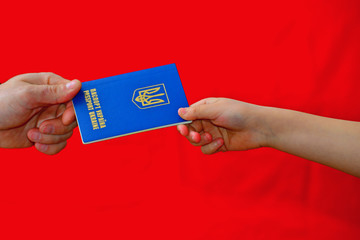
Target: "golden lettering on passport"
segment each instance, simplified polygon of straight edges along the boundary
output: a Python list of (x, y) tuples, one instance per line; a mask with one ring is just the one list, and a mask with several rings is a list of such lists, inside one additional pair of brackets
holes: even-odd
[(89, 91), (90, 90), (85, 90), (84, 93), (85, 99), (87, 106), (88, 110), (90, 111), (94, 109), (93, 106), (91, 98)]
[(97, 109), (101, 108), (100, 104), (96, 90), (97, 89), (91, 89), (90, 92), (91, 90), (91, 94), (93, 101), (94, 104), (96, 109)]
[(99, 126), (97, 121), (96, 116), (94, 111), (90, 111), (92, 112), (89, 112), (89, 114), (91, 121), (93, 129), (94, 130), (99, 129)]
[(106, 127), (106, 120), (104, 117), (99, 98), (96, 88), (91, 89), (83, 91), (85, 99), (89, 113), (89, 115), (93, 130), (97, 130)]
[(102, 110), (98, 110), (97, 109), (96, 114), (98, 118), (98, 120), (100, 127), (101, 128), (105, 128), (106, 126), (106, 119), (104, 119), (103, 115)]
[(150, 87), (139, 88), (134, 91), (133, 98), (132, 100), (135, 105), (141, 109), (145, 109), (147, 108), (161, 106), (170, 103), (168, 97), (164, 84), (156, 84), (158, 85), (148, 86)]

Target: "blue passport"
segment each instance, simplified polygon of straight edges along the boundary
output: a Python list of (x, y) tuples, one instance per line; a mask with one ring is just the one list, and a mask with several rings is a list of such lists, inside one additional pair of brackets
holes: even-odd
[(90, 81), (83, 83), (80, 92), (73, 98), (73, 103), (82, 141), (85, 144), (141, 132), (160, 128), (189, 123), (178, 116), (178, 108), (183, 107), (188, 107), (188, 102), (186, 98), (175, 63), (148, 69)]

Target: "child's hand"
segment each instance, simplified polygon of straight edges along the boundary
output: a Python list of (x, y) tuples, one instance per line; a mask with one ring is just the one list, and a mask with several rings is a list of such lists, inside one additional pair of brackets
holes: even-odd
[(220, 151), (247, 150), (264, 146), (270, 147), (335, 168), (353, 175), (360, 177), (360, 123), (356, 122), (327, 118), (295, 111), (284, 109), (258, 106), (234, 100), (221, 98), (209, 98), (200, 101), (187, 108), (179, 108), (179, 115), (186, 120), (194, 120), (190, 125), (178, 125), (179, 132), (189, 140), (193, 145), (201, 147), (203, 153), (210, 154)]
[(186, 120), (194, 120), (190, 125), (178, 125), (178, 131), (190, 141), (194, 146), (201, 146), (202, 153), (211, 154), (221, 151), (246, 150), (260, 147), (266, 145), (266, 141), (267, 135), (261, 122), (259, 114), (262, 107), (230, 99), (222, 98), (206, 98), (192, 105), (188, 108), (180, 108), (178, 112), (181, 117)]

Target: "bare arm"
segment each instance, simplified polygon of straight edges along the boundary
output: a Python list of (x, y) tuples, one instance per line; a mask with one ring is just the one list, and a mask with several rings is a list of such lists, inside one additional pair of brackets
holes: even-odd
[(259, 114), (263, 115), (264, 125), (268, 127), (272, 137), (269, 138), (268, 145), (273, 148), (304, 158), (332, 167), (356, 176), (360, 177), (360, 123), (356, 122), (327, 118), (300, 112), (283, 109), (269, 108), (264, 108), (264, 111)]
[(189, 140), (194, 146), (200, 146), (204, 154), (211, 154), (221, 151), (227, 151), (246, 150), (261, 147), (270, 147), (335, 168), (360, 178), (360, 123), (356, 122), (327, 118), (300, 112), (284, 109), (259, 106), (225, 98), (210, 98), (199, 101), (186, 109), (179, 109), (180, 116), (187, 120), (193, 120), (192, 124), (178, 126), (179, 132)]

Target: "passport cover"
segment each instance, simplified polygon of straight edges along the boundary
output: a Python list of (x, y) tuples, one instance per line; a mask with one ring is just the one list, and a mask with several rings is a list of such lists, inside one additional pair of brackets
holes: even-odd
[(162, 66), (119, 75), (86, 82), (82, 83), (82, 87), (80, 91), (73, 99), (73, 103), (82, 141), (85, 144), (141, 132), (160, 128), (189, 123), (178, 116), (178, 107), (189, 107), (175, 63)]

